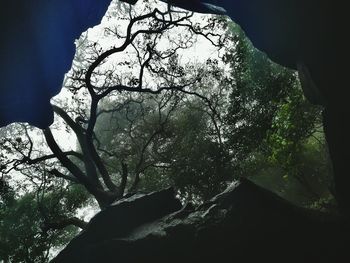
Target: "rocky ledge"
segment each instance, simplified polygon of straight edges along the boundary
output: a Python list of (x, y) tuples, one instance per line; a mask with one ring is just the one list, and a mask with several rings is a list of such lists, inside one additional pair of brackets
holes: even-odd
[(90, 222), (86, 230), (82, 232), (68, 244), (52, 262), (92, 263), (109, 262), (273, 262), (306, 262), (310, 263), (331, 262), (350, 262), (350, 229), (348, 221), (318, 212), (297, 207), (247, 180), (242, 180), (233, 184), (225, 191), (199, 207), (195, 207), (189, 204), (182, 206), (171, 188), (148, 194), (137, 194), (119, 201), (97, 214)]

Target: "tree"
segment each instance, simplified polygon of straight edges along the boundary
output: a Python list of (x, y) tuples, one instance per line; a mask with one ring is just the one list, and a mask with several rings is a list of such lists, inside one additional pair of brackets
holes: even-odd
[(228, 181), (233, 179), (228, 175), (231, 167), (227, 153), (223, 147), (222, 138), (222, 130), (220, 118), (220, 110), (224, 108), (225, 98), (228, 88), (221, 79), (225, 73), (216, 62), (209, 58), (204, 65), (205, 69), (200, 65), (194, 65), (194, 72), (201, 70), (203, 76), (200, 83), (191, 87), (196, 96), (171, 91), (162, 95), (136, 94), (129, 96), (119, 104), (116, 111), (105, 111), (105, 118), (100, 118), (100, 122), (97, 126), (96, 133), (105, 135), (99, 143), (107, 153), (105, 158), (116, 156), (120, 159), (124, 160), (124, 164), (133, 177), (137, 176), (140, 183), (140, 189), (148, 191), (171, 185), (175, 186), (186, 200), (194, 199), (203, 201), (208, 199), (223, 189)]
[(234, 158), (241, 160), (245, 159), (250, 152), (255, 148), (260, 146), (272, 124), (273, 119), (280, 104), (289, 96), (288, 92), (295, 89), (297, 80), (294, 72), (271, 62), (266, 55), (254, 49), (247, 39), (239, 34), (235, 36), (236, 47), (234, 51), (228, 54), (226, 58), (231, 63), (234, 77), (233, 86), (230, 95), (230, 102), (227, 115), (225, 117), (225, 122), (228, 127), (226, 135), (235, 152)]
[[(14, 169), (26, 174), (28, 169), (35, 174), (39, 172), (47, 171), (48, 177), (63, 178), (71, 183), (83, 185), (87, 190), (97, 201), (100, 207), (103, 208), (124, 195), (129, 170), (123, 165), (123, 160), (119, 160), (122, 164), (122, 169), (113, 173), (108, 170), (102, 158), (103, 151), (99, 151), (95, 130), (97, 120), (105, 110), (99, 106), (100, 102), (118, 92), (129, 92), (157, 94), (167, 90), (175, 90), (192, 94), (185, 89), (198, 82), (200, 78), (200, 71), (186, 79), (183, 75), (185, 68), (179, 65), (177, 59), (178, 51), (191, 46), (195, 36), (200, 35), (211, 40), (213, 44), (221, 48), (223, 39), (218, 35), (210, 35), (217, 43), (209, 38), (209, 34), (205, 33), (211, 25), (200, 27), (192, 23), (190, 19), (193, 14), (146, 8), (146, 12), (140, 15), (134, 14), (130, 11), (127, 15), (130, 19), (125, 32), (115, 31), (111, 28), (106, 29), (107, 34), (113, 34), (114, 42), (119, 44), (105, 50), (97, 43), (87, 43), (80, 43), (85, 49), (84, 59), (79, 57), (66, 81), (66, 85), (73, 96), (73, 108), (68, 105), (64, 108), (56, 103), (52, 106), (56, 116), (60, 118), (68, 130), (76, 136), (79, 146), (79, 152), (73, 149), (68, 151), (62, 150), (57, 141), (51, 127), (44, 128), (43, 134), (48, 149), (36, 149), (30, 134), (30, 127), (22, 125), (22, 136), (10, 139), (6, 138), (2, 140), (2, 146), (15, 153), (16, 157), (4, 162), (6, 167), (11, 163), (11, 167), (2, 171), (5, 175)], [(116, 54), (123, 54), (123, 52), (134, 56), (135, 60), (130, 60), (130, 57), (114, 60), (109, 69), (107, 66), (109, 57)], [(178, 40), (170, 38), (168, 31), (180, 26), (183, 30), (182, 36)], [(169, 37), (172, 45), (164, 51), (160, 44)], [(116, 73), (114, 69), (117, 65), (121, 71), (123, 67), (135, 70), (128, 73)], [(139, 178), (135, 175), (132, 190), (136, 187)], [(79, 97), (82, 93), (87, 96), (85, 98)], [(79, 60), (84, 62), (79, 64)], [(114, 109), (106, 109), (110, 111)]]
[(242, 176), (250, 175), (253, 180), (274, 191), (284, 197), (298, 204), (307, 206), (321, 199), (333, 199), (330, 193), (332, 172), (321, 123), (321, 107), (311, 105), (304, 97), (299, 83), (294, 72), (273, 63), (262, 53), (254, 49), (247, 39), (238, 35), (234, 38), (236, 43), (235, 52), (230, 53), (225, 57), (232, 65), (235, 77), (234, 85), (230, 96), (230, 104), (225, 120), (228, 127), (226, 132), (233, 157), (236, 161), (235, 172)]
[[(112, 139), (110, 134), (101, 145), (107, 145), (116, 152), (124, 152), (124, 156), (128, 156), (128, 166), (133, 168), (140, 158), (136, 156), (141, 152), (146, 169), (142, 169), (141, 189), (155, 190), (165, 186), (175, 185), (183, 199), (203, 202), (221, 191), (231, 181), (242, 176), (248, 176), (257, 182), (264, 182), (264, 186), (272, 189), (292, 201), (305, 205), (316, 201), (328, 195), (328, 187), (330, 175), (328, 158), (325, 154), (325, 146), (316, 144), (311, 145), (316, 132), (319, 132), (320, 108), (312, 106), (303, 97), (295, 72), (281, 67), (273, 63), (263, 54), (254, 49), (238, 28), (234, 28), (234, 48), (225, 52), (224, 62), (231, 64), (231, 72), (223, 71), (219, 61), (214, 59), (207, 59), (199, 88), (194, 85), (191, 89), (206, 95), (205, 98), (178, 96), (172, 101), (172, 96), (161, 97), (143, 96), (128, 100), (126, 109), (115, 112), (102, 122), (109, 123), (107, 131), (115, 137), (122, 136), (116, 143), (108, 144)], [(315, 160), (325, 164), (319, 177), (323, 182), (305, 179), (318, 173), (310, 168)], [(136, 147), (144, 144), (152, 133), (157, 132), (155, 141), (150, 144), (146, 152)], [(169, 113), (161, 102), (176, 105)], [(280, 152), (280, 161), (274, 160), (276, 152)], [(292, 180), (297, 180), (298, 186), (292, 187)], [(263, 173), (269, 167), (271, 175)], [(286, 173), (293, 177), (287, 181)], [(316, 195), (313, 188), (321, 190)], [(163, 116), (167, 123), (160, 123)], [(121, 146), (118, 141), (128, 142)], [(278, 180), (285, 182), (282, 187)], [(315, 155), (314, 161), (310, 158)]]
[[(65, 80), (65, 92), (72, 96), (70, 100), (55, 99), (52, 106), (55, 113), (55, 124), (43, 130), (36, 129), (26, 124), (13, 124), (2, 131), (0, 161), (1, 177), (11, 182), (18, 195), (13, 197), (13, 202), (5, 204), (2, 208), (2, 220), (4, 224), (1, 229), (1, 234), (8, 246), (2, 253), (1, 258), (19, 261), (46, 261), (53, 248), (65, 242), (77, 232), (77, 227), (83, 229), (87, 223), (76, 216), (77, 210), (87, 205), (91, 196), (96, 200), (101, 209), (128, 193), (134, 192), (138, 188), (140, 176), (149, 165), (149, 158), (145, 155), (159, 137), (160, 129), (166, 124), (167, 114), (171, 114), (173, 107), (167, 98), (178, 96), (177, 92), (201, 96), (187, 89), (200, 81), (202, 72), (181, 66), (179, 52), (192, 46), (198, 36), (208, 40), (217, 48), (222, 47), (224, 39), (219, 35), (209, 34), (210, 28), (214, 26), (211, 17), (205, 26), (191, 21), (193, 14), (180, 12), (162, 11), (145, 6), (142, 15), (129, 10), (118, 21), (129, 21), (126, 28), (105, 27), (104, 34), (113, 40), (113, 45), (105, 47), (88, 37), (89, 32), (77, 41), (77, 51), (72, 70)], [(123, 112), (119, 104), (127, 105), (126, 97), (132, 98), (134, 94), (155, 94), (166, 93), (160, 100), (158, 106), (169, 112), (161, 115), (158, 131), (150, 128), (148, 134), (137, 134), (131, 151), (115, 155), (107, 150), (96, 130), (96, 125), (108, 112)], [(77, 146), (67, 145), (59, 137), (63, 135), (69, 137), (76, 136)], [(138, 158), (134, 163), (126, 162), (126, 156), (136, 153)], [(171, 34), (168, 32), (181, 29), (182, 35)], [(108, 59), (114, 54), (120, 54), (121, 59)], [(164, 50), (164, 41), (170, 41), (170, 47)], [(114, 168), (109, 161), (105, 161), (106, 156), (113, 160)], [(192, 72), (189, 77), (183, 76), (187, 70)], [(17, 225), (20, 233), (16, 234)], [(34, 216), (29, 216), (29, 210)]]
[[(75, 211), (74, 206), (81, 206), (84, 202), (81, 197), (81, 190), (77, 189), (75, 192), (65, 193), (63, 199), (56, 193), (52, 193), (44, 197), (44, 200), (37, 200), (43, 197), (37, 193), (26, 193), (21, 196), (16, 195), (14, 190), (6, 181), (2, 180), (1, 186), (0, 201), (0, 260), (7, 262), (47, 262), (53, 252), (52, 248), (61, 246), (67, 243), (77, 232), (77, 228), (73, 226), (82, 222), (76, 218), (77, 223), (73, 223), (62, 225), (62, 216), (72, 215)], [(48, 219), (43, 217), (42, 210), (45, 210), (45, 215), (52, 217), (56, 220), (60, 219), (60, 226), (55, 227), (51, 227), (46, 224)], [(51, 221), (52, 225), (55, 222)]]

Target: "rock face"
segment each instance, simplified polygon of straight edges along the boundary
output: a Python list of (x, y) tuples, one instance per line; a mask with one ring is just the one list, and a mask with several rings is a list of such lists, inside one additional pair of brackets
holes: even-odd
[(196, 208), (189, 205), (182, 207), (180, 202), (174, 196), (174, 191), (169, 189), (145, 195), (136, 195), (119, 201), (95, 216), (90, 222), (87, 229), (70, 242), (68, 246), (52, 261), (53, 263), (64, 262), (193, 262), (330, 262), (350, 262), (350, 256), (347, 251), (350, 245), (349, 226), (346, 220), (330, 218), (326, 215), (296, 207), (268, 191), (257, 186), (247, 180), (243, 180), (229, 187), (226, 191), (215, 197), (210, 201)]
[(1, 6), (0, 11), (0, 24), (2, 34), (0, 44), (0, 127), (15, 122), (27, 122), (40, 128), (47, 128), (53, 121), (53, 111), (49, 100), (61, 91), (64, 75), (71, 67), (75, 52), (74, 41), (85, 31), (89, 28), (99, 24), (112, 0), (71, 0), (67, 1), (51, 0), (38, 0), (32, 1), (12, 0)]

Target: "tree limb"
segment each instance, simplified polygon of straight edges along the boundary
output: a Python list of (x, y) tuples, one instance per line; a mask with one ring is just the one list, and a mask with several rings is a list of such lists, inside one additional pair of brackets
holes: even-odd
[(55, 169), (48, 171), (48, 172), (56, 177), (65, 179), (66, 180), (79, 184), (80, 184), (79, 180), (75, 177), (74, 176), (66, 175), (60, 172), (56, 169)]
[(101, 188), (101, 186), (92, 183), (90, 179), (86, 176), (84, 174), (68, 157), (64, 155), (62, 151), (57, 144), (54, 138), (50, 129), (51, 128), (47, 128), (43, 130), (46, 141), (48, 145), (51, 150), (56, 156), (57, 158), (61, 163), (72, 175), (76, 177), (79, 182), (84, 185), (89, 192), (96, 197), (96, 199), (101, 201), (102, 200), (106, 201), (108, 200), (104, 200), (105, 198), (110, 199), (105, 194)]

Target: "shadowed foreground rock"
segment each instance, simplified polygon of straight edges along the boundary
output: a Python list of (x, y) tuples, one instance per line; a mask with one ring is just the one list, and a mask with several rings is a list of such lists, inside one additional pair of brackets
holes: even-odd
[(209, 202), (197, 208), (193, 208), (189, 205), (182, 208), (180, 202), (175, 198), (172, 188), (146, 195), (136, 195), (122, 200), (96, 215), (89, 224), (87, 229), (74, 239), (52, 262), (178, 262), (322, 262), (350, 262), (350, 251), (349, 224), (338, 218), (332, 218), (324, 214), (295, 207), (272, 193), (261, 188), (246, 180), (242, 180), (228, 188), (225, 192), (215, 197)]

